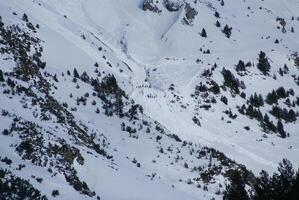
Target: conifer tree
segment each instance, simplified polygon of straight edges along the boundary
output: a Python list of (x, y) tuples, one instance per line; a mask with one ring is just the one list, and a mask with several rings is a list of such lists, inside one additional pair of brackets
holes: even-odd
[(262, 95), (260, 93), (258, 97), (258, 101), (259, 103), (258, 102), (259, 106), (264, 106), (264, 100)]
[(285, 87), (279, 87), (276, 91), (276, 93), (279, 99), (280, 98), (285, 98), (289, 96), (284, 88)]
[(222, 31), (228, 39), (229, 37), (230, 39), (232, 28), (227, 25), (225, 25)]
[(294, 170), (290, 161), (284, 158), (279, 164), (278, 168), (278, 172), (274, 173), (272, 177), (269, 177), (268, 173), (264, 171), (261, 172), (254, 185), (255, 194), (253, 198), (255, 200), (297, 200), (299, 195), (299, 171), (295, 174)]
[(203, 28), (201, 34), (200, 33), (201, 36), (206, 38), (207, 36), (206, 30)]
[(221, 0), (221, 6), (224, 6), (224, 0)]
[(291, 122), (296, 121), (297, 116), (296, 115), (295, 111), (292, 109), (290, 109), (288, 113), (288, 116), (286, 121)]
[(292, 189), (292, 185), (295, 173), (293, 169), (292, 165), (290, 161), (286, 159), (283, 159), (282, 162), (279, 163), (278, 170), (279, 174), (275, 173), (272, 178), (274, 192), (273, 192), (275, 196), (274, 198), (278, 200), (279, 199), (289, 199), (288, 197)]
[(28, 21), (28, 17), (24, 12), (22, 19), (24, 20), (22, 21), (28, 22), (29, 20)]
[(238, 64), (236, 66), (236, 71), (246, 71), (246, 69), (244, 61), (240, 60), (239, 60)]
[(4, 77), (3, 72), (0, 68), (0, 82), (4, 82)]
[(278, 132), (282, 138), (286, 138), (286, 134), (284, 130), (283, 124), (282, 124), (281, 120), (278, 120), (277, 127)]
[(293, 186), (290, 192), (289, 199), (292, 200), (297, 200), (299, 196), (299, 168), (295, 176), (295, 180), (293, 182)]
[(260, 71), (265, 75), (267, 75), (270, 70), (271, 67), (267, 57), (266, 56), (266, 55), (262, 50), (259, 55), (258, 63), (257, 66)]
[(245, 189), (245, 184), (239, 171), (235, 170), (234, 170), (230, 178), (231, 182), (231, 184), (227, 186), (226, 191), (223, 197), (223, 200), (249, 200), (248, 194), (247, 193)]
[(4, 25), (4, 23), (2, 21), (2, 17), (0, 15), (0, 27), (1, 29)]
[(270, 199), (270, 197), (272, 193), (272, 186), (270, 180), (269, 174), (266, 171), (262, 170), (259, 177), (258, 177), (255, 186), (254, 184), (255, 194), (255, 200), (261, 200)]
[(77, 70), (76, 71), (76, 67), (75, 69), (74, 67), (73, 74), (75, 78), (79, 78), (79, 74)]
[(276, 104), (278, 102), (278, 98), (276, 92), (273, 90), (272, 92), (268, 94), (266, 98), (266, 102), (271, 105), (274, 104)]
[(220, 14), (216, 11), (215, 11), (214, 15), (216, 18), (220, 18)]

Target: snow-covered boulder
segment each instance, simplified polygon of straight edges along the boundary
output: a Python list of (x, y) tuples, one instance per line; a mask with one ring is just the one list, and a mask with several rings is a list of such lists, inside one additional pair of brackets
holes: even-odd
[(168, 11), (173, 12), (177, 11), (183, 6), (184, 2), (183, 0), (164, 0), (164, 5)]

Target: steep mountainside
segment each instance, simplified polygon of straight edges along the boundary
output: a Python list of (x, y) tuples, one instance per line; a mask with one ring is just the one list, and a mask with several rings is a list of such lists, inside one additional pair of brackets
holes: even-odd
[(0, 2), (0, 190), (0, 199), (146, 199), (222, 199), (224, 190), (235, 170), (239, 171), (245, 181), (247, 193), (254, 193), (255, 176), (263, 169), (271, 173), (275, 171), (278, 162), (284, 158), (289, 159), (295, 167), (299, 167), (299, 125), (298, 121), (299, 109), (299, 2), (294, 0), (97, 0), (10, 0)]

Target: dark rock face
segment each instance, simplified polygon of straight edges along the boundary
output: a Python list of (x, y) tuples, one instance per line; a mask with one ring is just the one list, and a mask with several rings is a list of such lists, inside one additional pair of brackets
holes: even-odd
[(159, 9), (155, 2), (153, 1), (155, 0), (145, 0), (143, 3), (142, 8), (145, 12), (146, 11), (148, 10), (156, 13), (160, 13), (162, 12), (161, 9)]
[(194, 9), (196, 8), (191, 7), (191, 5), (187, 3), (186, 3), (184, 8), (185, 10), (185, 15), (183, 19), (183, 24), (190, 25), (192, 25), (193, 21), (195, 18), (195, 16), (199, 13)]

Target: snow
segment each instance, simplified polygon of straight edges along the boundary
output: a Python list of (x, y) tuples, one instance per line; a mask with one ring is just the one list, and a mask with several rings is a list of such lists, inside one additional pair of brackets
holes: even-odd
[[(275, 0), (269, 1), (251, 0), (225, 1), (225, 6), (221, 6), (218, 1), (199, 1), (195, 6), (199, 11), (192, 26), (183, 25), (182, 20), (185, 11), (169, 12), (163, 6), (161, 15), (140, 9), (141, 0), (22, 0), (0, 1), (0, 9), (3, 20), (9, 23), (19, 23), (22, 14), (26, 13), (35, 24), (39, 24), (40, 28), (36, 34), (43, 42), (44, 51), (43, 58), (47, 63), (47, 71), (57, 75), (61, 82), (57, 83), (58, 89), (53, 95), (62, 102), (67, 102), (70, 107), (77, 105), (68, 97), (70, 93), (77, 97), (87, 92), (92, 93), (90, 86), (84, 83), (80, 84), (80, 90), (75, 89), (71, 79), (60, 75), (75, 68), (81, 73), (85, 71), (89, 74), (94, 72), (94, 63), (99, 62), (100, 72), (111, 73), (115, 75), (119, 84), (135, 102), (142, 105), (146, 115), (162, 124), (171, 132), (185, 140), (213, 147), (257, 174), (263, 169), (274, 173), (278, 162), (284, 158), (290, 159), (295, 167), (299, 167), (299, 121), (285, 125), (285, 129), (290, 133), (290, 137), (283, 139), (274, 134), (268, 134), (265, 139), (258, 122), (240, 114), (231, 124), (227, 123), (228, 117), (222, 112), (230, 107), (234, 113), (238, 113), (236, 106), (246, 103), (245, 99), (232, 97), (228, 91), (221, 94), (217, 98), (224, 94), (228, 97), (229, 105), (224, 105), (220, 100), (209, 110), (199, 109), (199, 115), (202, 126), (200, 127), (193, 123), (192, 118), (195, 114), (195, 109), (198, 104), (190, 95), (198, 84), (207, 80), (200, 74), (215, 63), (219, 65), (212, 78), (222, 85), (223, 78), (220, 72), (223, 67), (235, 72), (234, 67), (239, 60), (250, 61), (256, 65), (259, 51), (264, 51), (271, 60), (271, 75), (276, 74), (278, 79), (261, 76), (256, 67), (250, 67), (248, 76), (237, 77), (245, 82), (247, 87), (244, 91), (248, 97), (255, 92), (263, 94), (264, 98), (268, 92), (283, 86), (287, 89), (293, 88), (297, 98), (299, 91), (298, 85), (289, 77), (293, 74), (298, 76), (298, 69), (294, 65), (293, 61), (288, 59), (291, 53), (298, 50), (299, 42), (299, 22), (296, 18), (299, 5), (297, 0)], [(120, 119), (95, 114), (94, 107), (80, 108), (74, 114), (76, 118), (108, 136), (114, 148), (118, 149), (116, 155), (117, 171), (107, 166), (107, 162), (88, 155), (84, 166), (76, 165), (79, 175), (104, 199), (191, 199), (209, 199), (213, 193), (205, 193), (178, 183), (179, 176), (188, 177), (185, 172), (179, 172), (174, 168), (163, 167), (167, 161), (160, 160), (163, 164), (155, 166), (150, 162), (156, 156), (151, 151), (157, 147), (146, 138), (137, 141), (120, 136)], [(70, 186), (64, 186), (63, 177), (57, 177), (54, 182), (46, 182), (41, 189), (46, 194), (52, 193), (46, 189), (51, 184), (63, 191), (60, 199), (81, 198)], [(24, 118), (37, 121), (23, 109), (16, 99), (0, 98), (0, 102), (12, 113), (17, 113)], [(10, 151), (9, 142), (11, 138), (5, 139), (1, 135), (0, 155), (9, 155), (20, 162), (24, 162)], [(22, 177), (29, 178), (32, 170), (44, 177), (50, 176), (37, 167), (22, 170)], [(278, 29), (276, 19), (279, 15), (287, 20), (287, 34)], [(170, 103), (174, 98), (168, 89), (171, 83), (175, 85), (175, 91), (181, 98), (182, 103)], [(142, 163), (142, 168), (133, 167), (126, 157), (130, 154)], [(233, 27), (231, 39), (226, 38), (221, 30), (225, 24)], [(288, 76), (279, 77), (277, 70), (287, 64), (290, 70)], [(152, 181), (144, 175), (159, 171), (160, 179)], [(203, 27), (207, 30), (208, 38), (202, 38), (199, 34)], [(10, 123), (0, 118), (1, 131)], [(0, 64), (7, 70), (10, 63), (1, 60)], [(264, 112), (271, 110), (271, 106), (266, 105), (260, 109)], [(212, 54), (203, 54), (200, 49), (210, 49)], [(221, 18), (217, 19), (213, 15), (215, 10), (219, 11)], [(216, 20), (221, 22), (222, 28), (215, 27)], [(280, 44), (273, 44), (276, 38), (280, 40)], [(250, 131), (245, 131), (244, 126), (250, 126)], [(294, 27), (296, 33), (291, 33), (290, 27)], [(19, 16), (10, 15), (15, 11)], [(176, 183), (174, 188), (170, 187), (172, 183)], [(210, 7), (208, 3), (213, 4), (214, 9)], [(185, 109), (180, 105), (188, 105)], [(124, 63), (129, 65), (131, 72)], [(87, 104), (91, 105), (90, 98)], [(295, 20), (290, 19), (295, 15)], [(200, 63), (195, 62), (200, 58)], [(107, 61), (113, 66), (108, 66)], [(271, 120), (277, 120), (271, 116)], [(99, 51), (100, 46), (103, 50)]]

